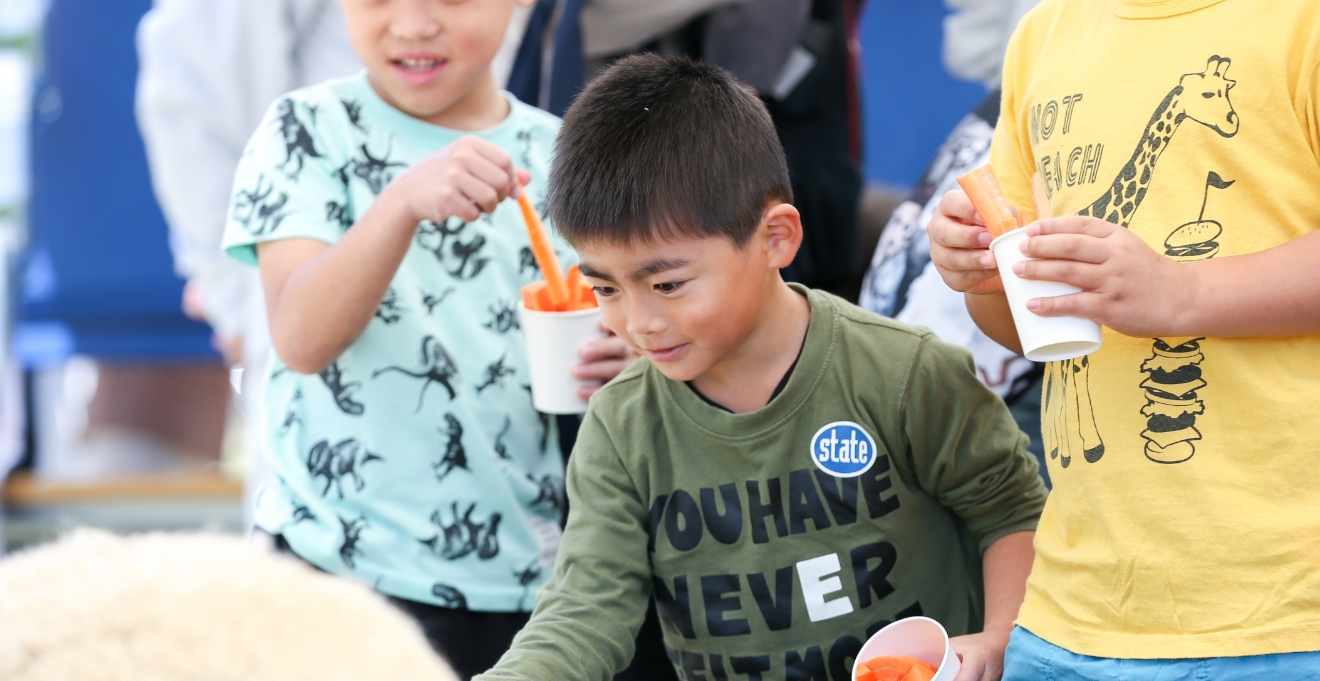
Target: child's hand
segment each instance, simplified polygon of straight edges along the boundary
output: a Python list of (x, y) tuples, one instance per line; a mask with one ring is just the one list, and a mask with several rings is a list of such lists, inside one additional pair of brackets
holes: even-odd
[(1179, 335), (1179, 321), (1188, 309), (1190, 297), (1186, 277), (1186, 268), (1175, 261), (1162, 256), (1127, 229), (1096, 218), (1072, 216), (1039, 221), (1027, 228), (1028, 239), (1023, 242), (1023, 252), (1036, 260), (1015, 264), (1015, 272), (1023, 278), (1062, 282), (1082, 288), (1082, 293), (1056, 297), (1030, 299), (1027, 308), (1040, 316), (1074, 316), (1088, 318), (1126, 335), (1137, 337)]
[(987, 249), (993, 238), (980, 219), (965, 192), (956, 188), (943, 196), (928, 227), (931, 245), (931, 258), (946, 284), (956, 291), (974, 294), (1000, 293), (1003, 289), (993, 254)]
[(574, 377), (586, 383), (578, 386), (577, 391), (579, 397), (584, 400), (588, 399), (605, 383), (611, 380), (629, 366), (637, 357), (627, 343), (610, 331), (602, 322), (601, 329), (606, 333), (606, 337), (587, 341), (580, 346), (579, 353), (584, 361), (573, 366), (571, 370)]
[(952, 637), (949, 642), (961, 661), (961, 669), (953, 681), (1000, 681), (1003, 674), (1005, 649), (1008, 643), (1008, 637), (988, 632)]
[(463, 137), (432, 154), (410, 168), (385, 190), (396, 195), (408, 212), (410, 225), (422, 220), (442, 222), (452, 216), (468, 222), (476, 220), (483, 214), (493, 212), (499, 203), (510, 196), (517, 198), (521, 186), (531, 178), (527, 170), (515, 169), (509, 155), (493, 143), (477, 137)]

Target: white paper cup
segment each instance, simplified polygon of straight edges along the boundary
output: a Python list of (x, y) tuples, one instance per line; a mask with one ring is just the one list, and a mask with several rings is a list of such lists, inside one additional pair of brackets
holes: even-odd
[(527, 309), (520, 304), (521, 324), (528, 353), (533, 403), (538, 412), (554, 414), (581, 414), (587, 410), (587, 402), (579, 398), (576, 391), (581, 383), (571, 375), (571, 366), (581, 361), (579, 349), (583, 342), (604, 336), (600, 326), (601, 313), (599, 308), (567, 312), (546, 312)]
[(1027, 237), (1023, 227), (1002, 235), (991, 242), (990, 249), (994, 254), (1025, 358), (1039, 362), (1070, 359), (1093, 353), (1101, 347), (1101, 328), (1095, 321), (1076, 317), (1043, 317), (1029, 311), (1025, 305), (1029, 299), (1060, 296), (1080, 292), (1078, 288), (1063, 283), (1022, 279), (1013, 272), (1013, 266), (1018, 262), (1031, 259), (1021, 252), (1021, 244)]
[(899, 620), (885, 627), (869, 638), (855, 658), (852, 675), (854, 681), (863, 663), (880, 656), (903, 655), (921, 660), (937, 667), (937, 672), (932, 681), (952, 681), (960, 670), (961, 662), (952, 648), (946, 631), (940, 623), (930, 618), (917, 616)]

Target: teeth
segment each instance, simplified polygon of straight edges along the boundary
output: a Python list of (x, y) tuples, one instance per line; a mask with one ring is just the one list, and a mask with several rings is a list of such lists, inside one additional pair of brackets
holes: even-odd
[(409, 70), (418, 71), (424, 71), (432, 68), (439, 63), (438, 60), (426, 59), (402, 59), (398, 62)]

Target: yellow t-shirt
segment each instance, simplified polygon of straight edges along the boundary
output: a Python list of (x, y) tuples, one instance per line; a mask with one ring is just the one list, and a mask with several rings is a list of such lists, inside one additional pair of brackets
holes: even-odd
[[(1018, 623), (1050, 642), (1077, 653), (1110, 658), (1217, 657), (1320, 650), (1320, 337), (1234, 339), (1130, 338), (1105, 329), (1103, 349), (1087, 357), (1048, 365), (1041, 423), (1053, 486), (1036, 538), (1037, 556)], [(991, 156), (1010, 202), (1030, 206), (1030, 176), (1039, 170), (1047, 182), (1054, 214), (1085, 213), (1128, 227), (1158, 252), (1185, 262), (1246, 254), (1278, 246), (1320, 227), (1320, 3), (1315, 0), (1046, 0), (1019, 26), (1006, 57), (1003, 108)]]

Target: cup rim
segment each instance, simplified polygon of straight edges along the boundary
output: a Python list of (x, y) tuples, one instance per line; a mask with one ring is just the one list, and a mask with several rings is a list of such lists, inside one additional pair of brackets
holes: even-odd
[(1026, 229), (1026, 225), (1005, 233), (993, 239), (987, 248), (993, 251), (995, 244), (1011, 236), (1014, 236)]
[(916, 621), (933, 624), (938, 628), (944, 641), (944, 648), (940, 663), (937, 667), (937, 673), (943, 670), (951, 652), (951, 642), (947, 630), (938, 620), (927, 616), (919, 615), (896, 620), (877, 631), (864, 641), (855, 658), (852, 670), (851, 679), (855, 681), (858, 668), (864, 661), (860, 656), (863, 649), (874, 639), (886, 630), (906, 622), (909, 626)]
[(581, 310), (565, 311), (553, 311), (533, 310), (525, 307), (525, 304), (520, 300), (518, 305), (520, 312), (525, 314), (530, 313), (536, 315), (561, 316), (586, 316), (600, 313), (600, 307), (598, 306)]

